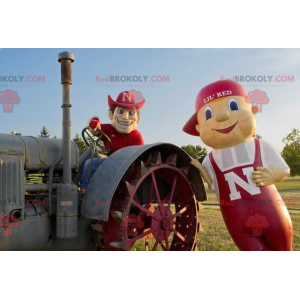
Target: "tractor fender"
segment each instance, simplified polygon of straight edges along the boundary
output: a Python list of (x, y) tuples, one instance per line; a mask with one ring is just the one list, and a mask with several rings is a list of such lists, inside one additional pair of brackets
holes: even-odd
[(90, 181), (81, 205), (81, 216), (88, 219), (103, 221), (108, 221), (111, 203), (115, 192), (123, 176), (133, 163), (140, 157), (156, 152), (160, 152), (163, 163), (167, 159), (170, 154), (177, 154), (177, 167), (180, 168), (190, 166), (188, 176), (188, 178), (194, 188), (196, 200), (199, 201), (204, 201), (207, 199), (203, 182), (198, 170), (190, 165), (190, 161), (191, 159), (187, 153), (180, 148), (172, 144), (159, 143), (145, 145), (125, 147), (115, 152), (102, 163), (96, 171)]

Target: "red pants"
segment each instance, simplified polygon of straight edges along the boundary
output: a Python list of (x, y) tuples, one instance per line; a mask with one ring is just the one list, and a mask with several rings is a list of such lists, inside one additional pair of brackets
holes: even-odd
[[(230, 234), (235, 243), (240, 250), (249, 251), (292, 251), (293, 235), (293, 229), (291, 220), (283, 201), (272, 201), (262, 204), (258, 201), (250, 201), (238, 200), (230, 203), (235, 205), (233, 206), (221, 206), (227, 202), (220, 203), (224, 220)], [(268, 223), (266, 228), (247, 227), (252, 224), (246, 223), (249, 217), (257, 215), (264, 216)], [(239, 205), (243, 201), (245, 202), (241, 205)]]

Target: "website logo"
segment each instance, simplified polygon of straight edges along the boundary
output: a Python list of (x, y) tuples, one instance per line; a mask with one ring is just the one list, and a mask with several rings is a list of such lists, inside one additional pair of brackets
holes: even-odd
[(3, 91), (5, 92), (0, 92), (0, 103), (4, 104), (3, 105), (3, 109), (5, 113), (12, 112), (13, 112), (13, 106), (18, 104), (20, 103), (20, 99), (17, 93), (8, 89), (9, 90)]

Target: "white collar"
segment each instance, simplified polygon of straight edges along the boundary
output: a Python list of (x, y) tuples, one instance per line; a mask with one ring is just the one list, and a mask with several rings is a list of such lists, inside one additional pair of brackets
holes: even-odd
[(239, 145), (227, 148), (215, 150), (212, 151), (213, 158), (220, 169), (223, 172), (239, 166), (243, 166), (253, 164), (255, 156), (255, 145), (253, 138)]

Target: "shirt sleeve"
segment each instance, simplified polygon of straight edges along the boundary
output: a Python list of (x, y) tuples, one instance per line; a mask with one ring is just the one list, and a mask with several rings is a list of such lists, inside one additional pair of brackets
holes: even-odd
[(262, 139), (261, 138), (260, 143), (262, 151), (262, 157), (263, 163), (268, 169), (273, 170), (279, 169), (283, 169), (288, 173), (290, 173), (290, 169), (289, 167), (281, 155), (274, 146)]
[(144, 145), (143, 137), (142, 136), (140, 132), (138, 131), (136, 131), (136, 135), (135, 133), (132, 143), (132, 145)]

